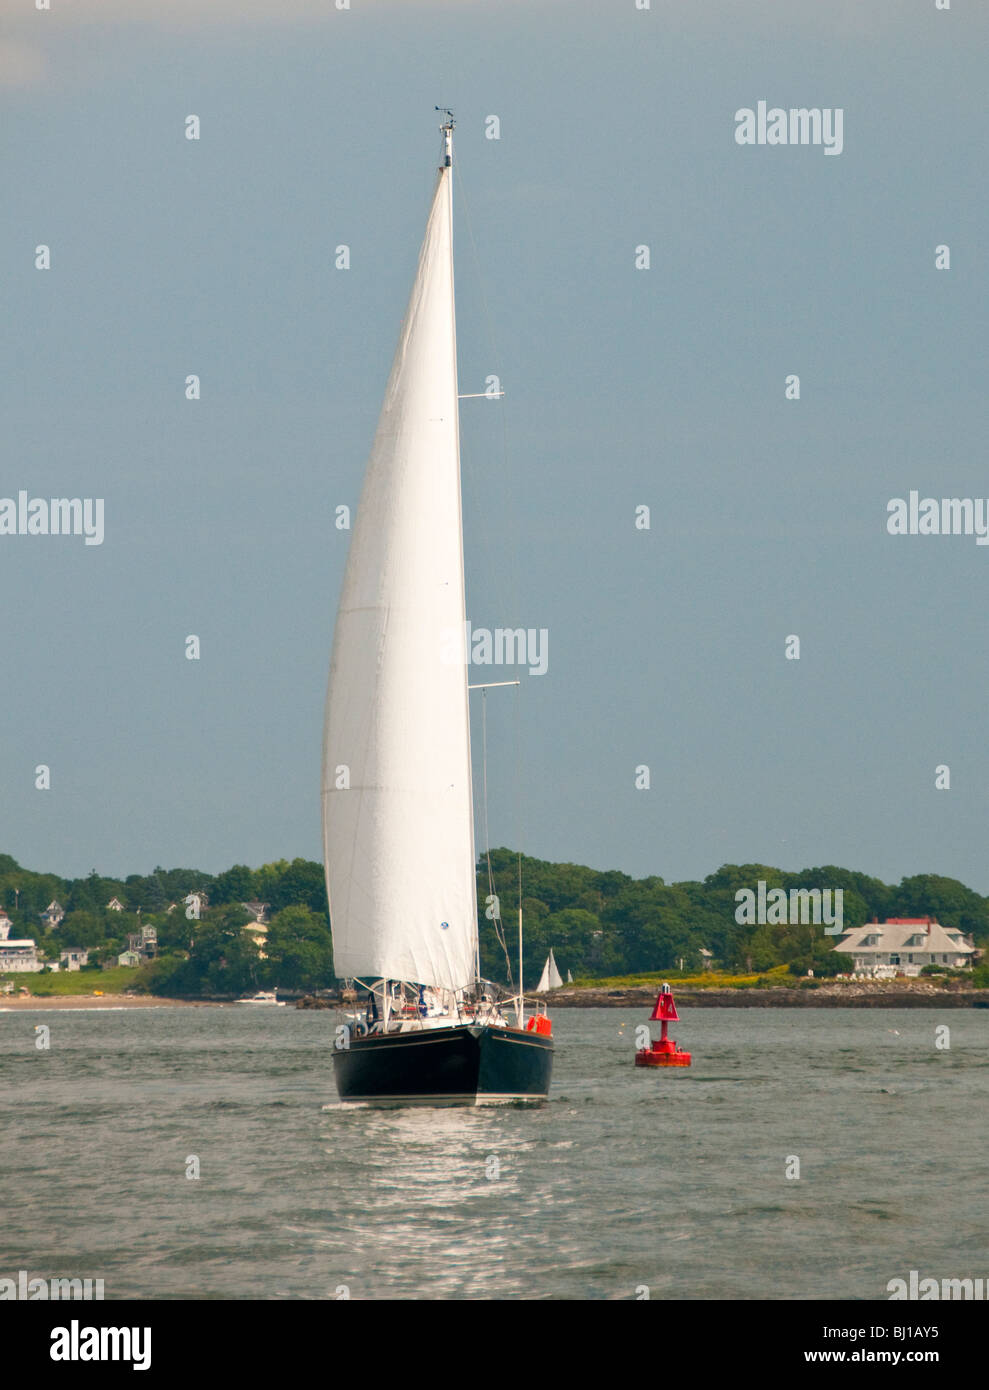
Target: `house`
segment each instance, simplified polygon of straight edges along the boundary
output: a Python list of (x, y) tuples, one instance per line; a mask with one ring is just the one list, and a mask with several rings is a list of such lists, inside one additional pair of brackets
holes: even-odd
[(117, 964), (121, 966), (136, 966), (141, 964), (142, 957), (137, 951), (131, 950), (126, 950), (118, 955), (117, 960)]
[(149, 959), (157, 955), (157, 928), (152, 924), (141, 924), (140, 930), (135, 933), (128, 933), (127, 938), (128, 950)]
[(17, 972), (39, 972), (44, 964), (38, 955), (37, 944), (31, 939), (11, 939), (5, 930), (0, 938), (0, 973)]
[(258, 948), (258, 954), (260, 959), (267, 959), (264, 947), (269, 930), (268, 926), (259, 921), (255, 921), (244, 925), (243, 931), (249, 935), (254, 941)]
[[(77, 971), (88, 964), (89, 953), (87, 949), (73, 948), (68, 948), (60, 951), (59, 963), (66, 971)], [(57, 968), (52, 965), (52, 969)]]
[(6, 939), (13, 925), (12, 921), (6, 912), (5, 908), (0, 907), (0, 939)]
[(125, 906), (115, 895), (106, 905), (107, 910), (111, 910), (119, 912), (125, 910)]
[(186, 908), (186, 915), (190, 920), (199, 918), (208, 907), (208, 896), (200, 889), (182, 898)]
[(40, 914), (41, 920), (46, 930), (55, 930), (65, 917), (65, 910), (57, 900), (52, 900), (44, 912)]
[(267, 911), (270, 905), (259, 901), (251, 901), (240, 904), (251, 915), (253, 920), (244, 926), (243, 930), (253, 939), (257, 946), (260, 959), (267, 959), (264, 949), (269, 927), (267, 916)]
[(958, 930), (944, 926), (931, 917), (913, 918), (891, 918), (880, 924), (877, 920), (845, 932), (833, 949), (853, 958), (855, 975), (873, 975), (878, 978), (889, 978), (898, 973), (907, 976), (918, 976), (925, 965), (942, 965), (948, 968), (966, 968), (972, 965), (976, 950), (971, 939)]

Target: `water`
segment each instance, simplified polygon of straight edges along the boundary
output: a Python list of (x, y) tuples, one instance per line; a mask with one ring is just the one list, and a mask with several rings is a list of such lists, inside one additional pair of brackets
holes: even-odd
[[(989, 1065), (989, 1013), (979, 1011), (697, 1010), (670, 1031), (695, 1055), (692, 1068), (661, 1073), (633, 1068), (634, 1028), (643, 1014), (622, 1010), (556, 1010), (557, 1053), (551, 1103), (538, 1111), (513, 1109), (376, 1111), (336, 1104), (331, 1070), (332, 1012), (225, 1007), (85, 1012), (0, 1012), (0, 1273), (103, 1277), (108, 1298), (334, 1298), (435, 1298), (634, 1299), (645, 1284), (652, 1298), (884, 1299), (893, 1276), (987, 1276), (985, 1102)], [(50, 1051), (36, 1050), (34, 1025), (51, 1027)], [(950, 1026), (950, 1051), (935, 1049), (935, 1026)], [(800, 1179), (784, 1176), (790, 1155), (800, 1158)], [(186, 1178), (187, 1158), (199, 1158), (201, 1179)]]

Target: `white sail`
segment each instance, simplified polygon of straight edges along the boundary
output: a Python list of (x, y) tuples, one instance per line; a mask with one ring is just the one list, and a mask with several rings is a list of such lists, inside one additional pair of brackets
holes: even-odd
[(337, 617), (325, 715), (322, 782), (324, 850), (336, 974), (410, 981), (450, 989), (464, 988), (476, 978), (477, 923), (467, 680), (452, 243), (451, 141), (447, 132), (447, 163), (440, 169), (416, 273), (365, 477)]
[(535, 992), (543, 992), (560, 987), (563, 982), (556, 964), (552, 947), (546, 961)]

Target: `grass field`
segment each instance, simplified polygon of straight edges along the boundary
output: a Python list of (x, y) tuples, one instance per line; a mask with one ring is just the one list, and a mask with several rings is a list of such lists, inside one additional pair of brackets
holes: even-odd
[(26, 986), (33, 996), (91, 995), (96, 991), (118, 994), (132, 988), (139, 975), (141, 967), (128, 967), (118, 966), (108, 970), (64, 972), (39, 974), (20, 972), (0, 974), (0, 982), (13, 982), (16, 994), (21, 986)]
[(603, 978), (579, 977), (573, 982), (575, 987), (590, 987), (602, 989), (658, 988), (663, 982), (691, 988), (754, 988), (760, 980), (777, 985), (795, 984), (795, 978), (790, 973), (786, 965), (774, 967), (767, 972), (738, 975), (715, 971), (707, 971), (697, 974), (682, 974), (677, 971), (658, 972)]

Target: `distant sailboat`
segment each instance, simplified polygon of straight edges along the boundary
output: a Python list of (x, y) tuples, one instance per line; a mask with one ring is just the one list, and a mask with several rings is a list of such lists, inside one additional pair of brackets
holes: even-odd
[(573, 983), (573, 976), (571, 970), (568, 969), (566, 983)]
[(540, 993), (561, 987), (563, 982), (555, 961), (554, 954), (551, 948), (543, 969), (540, 979), (535, 992)]
[(443, 153), (413, 285), (365, 477), (338, 610), (325, 715), (322, 782), (324, 853), (336, 972), (366, 990), (366, 1003), (334, 1053), (335, 1076), (341, 1099), (385, 1105), (544, 1101), (548, 1093), (554, 1048), (545, 1014), (525, 1019), (521, 978), (510, 1021), (480, 975), (471, 775), (452, 241), (452, 116), (442, 127)]

